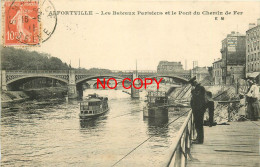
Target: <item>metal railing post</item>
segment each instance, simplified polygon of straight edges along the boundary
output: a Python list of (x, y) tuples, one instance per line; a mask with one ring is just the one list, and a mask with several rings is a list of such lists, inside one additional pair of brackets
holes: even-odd
[(182, 152), (181, 151), (181, 144), (180, 143), (182, 142), (179, 142), (177, 148), (176, 152), (174, 153), (176, 154), (175, 159), (174, 167), (181, 167)]
[(188, 157), (187, 158), (188, 154), (191, 158), (190, 150), (191, 146), (191, 142), (192, 138), (191, 138), (194, 134), (193, 130), (194, 128), (193, 121), (194, 123), (193, 118), (192, 112), (191, 109), (187, 117), (179, 131), (178, 134), (175, 139), (175, 144), (173, 144), (173, 153), (169, 156), (169, 160), (165, 166), (169, 167), (185, 167)]

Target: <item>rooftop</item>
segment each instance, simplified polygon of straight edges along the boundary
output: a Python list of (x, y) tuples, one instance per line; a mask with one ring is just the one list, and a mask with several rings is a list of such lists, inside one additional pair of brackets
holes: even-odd
[(245, 35), (238, 32), (232, 31), (231, 34), (228, 34), (227, 37), (232, 37), (245, 36)]
[(100, 102), (101, 100), (96, 98), (93, 98), (89, 99), (85, 99), (84, 102)]
[(219, 60), (215, 60), (213, 63), (221, 62), (223, 60), (221, 59), (217, 59)]
[(258, 28), (260, 28), (260, 25), (255, 25), (255, 26), (247, 30), (246, 32), (252, 31)]
[(160, 60), (159, 65), (166, 65), (164, 64), (171, 65), (182, 65), (181, 62), (173, 62), (165, 61), (161, 61)]
[(260, 27), (260, 18), (257, 19), (257, 24), (253, 23), (249, 23), (249, 28), (246, 32), (253, 30)]

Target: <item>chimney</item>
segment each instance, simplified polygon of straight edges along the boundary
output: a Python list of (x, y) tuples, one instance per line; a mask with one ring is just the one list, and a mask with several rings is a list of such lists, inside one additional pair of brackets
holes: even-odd
[(249, 29), (254, 28), (255, 27), (255, 23), (249, 23)]
[(257, 24), (259, 27), (260, 23), (260, 18), (258, 18), (257, 20)]
[(232, 31), (231, 34), (235, 34), (235, 31)]

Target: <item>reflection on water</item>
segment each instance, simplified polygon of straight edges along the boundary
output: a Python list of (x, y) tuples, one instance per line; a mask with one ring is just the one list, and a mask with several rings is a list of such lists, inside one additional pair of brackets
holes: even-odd
[(142, 110), (144, 105), (144, 99), (145, 91), (142, 92), (140, 100), (136, 99), (131, 99), (129, 95), (119, 90), (85, 90), (84, 95), (95, 92), (102, 96), (107, 96), (109, 100), (108, 102), (110, 109), (108, 112), (101, 116), (91, 120), (83, 120), (79, 119), (79, 106), (78, 101), (63, 102), (53, 105), (42, 105), (44, 102), (38, 104), (32, 103), (35, 107), (30, 107), (22, 104), (13, 110), (6, 110), (1, 112), (1, 137), (2, 143), (1, 147), (2, 155), (1, 165), (6, 166), (95, 166), (110, 166), (120, 159), (130, 151), (145, 140), (151, 136), (153, 137), (119, 163), (118, 166), (154, 166), (158, 167), (163, 162), (167, 161), (164, 156), (172, 151), (169, 148), (175, 135), (185, 118), (179, 120), (173, 124), (164, 128), (165, 124), (166, 125), (177, 117), (173, 113), (169, 113), (169, 119), (153, 119), (143, 118)]
[(168, 118), (163, 117), (161, 118), (144, 118), (144, 121), (148, 123), (148, 126), (147, 127), (150, 135), (153, 136), (153, 135), (161, 137), (166, 137), (168, 134), (168, 125), (167, 127), (168, 122)]
[(100, 122), (107, 119), (107, 116), (102, 115), (102, 116), (94, 118), (88, 119), (80, 119), (80, 126), (82, 129), (87, 128), (93, 128), (93, 127), (97, 128), (99, 126)]
[(143, 120), (146, 122), (148, 122), (148, 126), (151, 127), (162, 127), (166, 125), (167, 125), (168, 121), (168, 118), (164, 117), (158, 118), (157, 119), (153, 118), (148, 118), (144, 117)]

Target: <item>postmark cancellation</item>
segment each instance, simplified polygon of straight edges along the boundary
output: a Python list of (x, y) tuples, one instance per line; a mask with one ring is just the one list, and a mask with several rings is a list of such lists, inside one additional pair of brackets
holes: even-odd
[[(9, 1), (7, 0), (2, 3), (3, 9), (2, 16), (4, 23), (4, 27), (2, 28), (3, 34), (3, 42), (4, 46), (36, 46), (50, 38), (54, 31), (56, 27), (57, 21), (57, 16), (48, 17), (48, 15), (44, 15), (45, 12), (48, 12), (48, 10), (54, 10), (53, 4), (48, 0), (41, 1), (37, 0), (18, 0), (20, 1), (15, 0)], [(45, 20), (47, 24), (46, 23), (44, 28), (41, 21)]]

